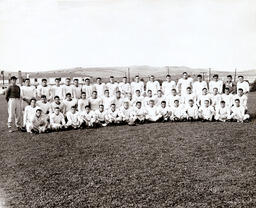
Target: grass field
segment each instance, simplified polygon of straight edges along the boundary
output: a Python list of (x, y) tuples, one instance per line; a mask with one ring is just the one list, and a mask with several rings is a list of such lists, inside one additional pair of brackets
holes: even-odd
[[(0, 207), (57, 207), (194, 207), (256, 207), (256, 119), (249, 123), (167, 123), (147, 124), (133, 127), (125, 126), (111, 127), (35, 135), (20, 132), (8, 133), (6, 127), (7, 115), (6, 104), (2, 96), (0, 102), (0, 201)], [(249, 110), (255, 118), (256, 110), (256, 93), (250, 95), (249, 102)]]

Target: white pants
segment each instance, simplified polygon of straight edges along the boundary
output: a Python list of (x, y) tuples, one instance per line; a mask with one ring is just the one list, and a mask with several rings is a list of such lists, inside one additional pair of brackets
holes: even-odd
[(18, 127), (22, 126), (21, 125), (22, 117), (22, 115), (21, 100), (18, 98), (9, 98), (8, 105), (8, 122), (10, 126), (12, 122), (15, 121), (15, 125)]
[(151, 115), (153, 116), (146, 115), (146, 119), (150, 121), (156, 122), (157, 120), (161, 118), (161, 115), (157, 115), (155, 116)]

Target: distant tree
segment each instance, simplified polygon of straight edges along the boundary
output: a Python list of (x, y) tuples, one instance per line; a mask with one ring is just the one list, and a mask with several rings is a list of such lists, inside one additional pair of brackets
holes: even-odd
[(256, 79), (251, 85), (251, 89), (250, 90), (251, 92), (255, 92), (256, 90)]

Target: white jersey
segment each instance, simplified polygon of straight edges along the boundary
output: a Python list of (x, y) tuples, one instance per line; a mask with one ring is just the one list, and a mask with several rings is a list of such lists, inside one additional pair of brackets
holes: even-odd
[(114, 98), (113, 100), (113, 104), (114, 102), (116, 106), (116, 109), (118, 109), (123, 106), (124, 99), (122, 98), (116, 99), (118, 98)]
[(99, 98), (93, 99), (92, 97), (88, 99), (90, 107), (92, 108), (90, 109), (94, 111), (98, 109), (99, 109), (99, 105), (103, 103), (101, 98)]
[(158, 110), (156, 106), (150, 107), (149, 105), (147, 108), (146, 106), (147, 116), (150, 117), (154, 117), (159, 115), (158, 112)]
[(43, 103), (40, 99), (36, 104), (38, 107), (42, 109), (42, 113), (44, 114), (48, 114), (50, 112), (51, 108), (51, 104), (49, 102)]
[(52, 98), (51, 93), (51, 87), (47, 85), (48, 86), (42, 87), (44, 86), (40, 85), (37, 87), (37, 94), (40, 98), (42, 95), (45, 95), (47, 99), (48, 100)]
[(180, 105), (177, 107), (178, 106), (173, 106), (171, 109), (172, 113), (172, 117), (183, 118), (187, 117), (186, 112), (184, 106)]
[(212, 104), (211, 105), (215, 107), (220, 105), (221, 100), (222, 98), (220, 94), (214, 95), (212, 93), (211, 98)]
[(131, 114), (134, 116), (138, 117), (142, 117), (146, 116), (147, 112), (145, 108), (141, 107), (142, 108), (138, 108), (135, 106), (132, 110)]
[(243, 89), (244, 94), (245, 93), (248, 93), (250, 88), (249, 85), (250, 84), (246, 81), (244, 81), (242, 82), (238, 81), (237, 84), (237, 92), (238, 94), (238, 89), (241, 89), (239, 88)]
[[(178, 80), (177, 87), (177, 92), (179, 92), (182, 94), (180, 95), (186, 94), (187, 89), (188, 87), (192, 87), (192, 84), (193, 80), (189, 78), (187, 79), (181, 78)], [(180, 86), (180, 90), (179, 88)]]
[(102, 111), (96, 110), (95, 113), (96, 119), (99, 121), (104, 122), (106, 117), (106, 111), (100, 112)]
[(233, 106), (231, 109), (231, 114), (232, 118), (244, 118), (245, 114), (245, 108), (242, 106), (236, 107), (238, 106)]
[(176, 82), (174, 81), (169, 81), (171, 82), (165, 81), (162, 83), (162, 91), (165, 97), (166, 96), (170, 96), (171, 94), (172, 89), (176, 89)]
[(29, 99), (29, 100), (34, 97), (35, 99), (36, 95), (36, 88), (33, 86), (21, 86), (21, 93), (20, 91), (21, 95), (21, 98)]
[(233, 96), (233, 103), (235, 106), (235, 100), (238, 99), (240, 100), (240, 105), (244, 107), (246, 110), (247, 108), (248, 97), (245, 95), (240, 96), (237, 94)]
[(222, 94), (221, 96), (221, 100), (224, 101), (225, 101), (225, 105), (228, 107), (231, 107), (233, 104), (233, 95), (231, 94), (226, 95), (228, 94)]
[(178, 95), (173, 96), (175, 95), (173, 95), (169, 95), (171, 96), (166, 97), (167, 104), (169, 107), (173, 107), (174, 106), (174, 102), (175, 100), (179, 100), (179, 103), (181, 101), (181, 97)]
[(80, 112), (85, 110), (85, 106), (89, 105), (89, 103), (88, 99), (79, 99), (78, 102), (78, 111)]
[(58, 105), (56, 102), (52, 102), (51, 104), (50, 102), (50, 113), (54, 113), (55, 108), (58, 107), (59, 107), (60, 111), (63, 113), (65, 113), (66, 109), (65, 108), (65, 104), (64, 106), (63, 102), (60, 102)]
[(127, 120), (131, 117), (132, 109), (130, 108), (127, 109), (123, 107), (122, 106), (119, 110), (119, 118), (120, 116), (123, 120)]
[(118, 84), (116, 83), (107, 83), (106, 86), (109, 91), (110, 98), (111, 96), (115, 96), (115, 94), (118, 89)]
[(119, 83), (118, 87), (122, 94), (125, 95), (129, 93), (131, 93), (131, 87), (129, 83), (126, 83), (123, 82)]
[(199, 96), (197, 102), (198, 106), (200, 106), (204, 105), (205, 100), (208, 100), (211, 104), (211, 94), (205, 94), (207, 95), (203, 95)]
[(202, 91), (204, 88), (208, 89), (207, 83), (204, 81), (198, 82), (200, 81), (197, 81), (193, 83), (193, 93), (198, 97), (202, 95)]
[(213, 80), (209, 82), (209, 92), (212, 93), (213, 93), (213, 89), (216, 88), (218, 89), (218, 93), (222, 93), (223, 91), (223, 81), (220, 80), (216, 81)]
[(32, 121), (35, 116), (36, 111), (37, 107), (33, 107), (29, 105), (30, 106), (26, 106), (25, 108), (23, 120), (23, 124), (24, 126), (28, 123), (32, 123)]
[(189, 100), (193, 100), (195, 104), (196, 102), (196, 95), (193, 93), (190, 94), (186, 93), (181, 97), (180, 105), (181, 104), (188, 105), (189, 104)]
[(70, 93), (72, 98), (74, 97), (73, 88), (73, 86), (71, 85), (64, 85), (62, 86), (63, 90), (63, 98), (65, 99), (66, 98), (66, 94), (69, 93)]
[(72, 88), (73, 86), (73, 95), (75, 99), (80, 99), (81, 98), (82, 88), (80, 85), (78, 86), (73, 85)]
[(223, 117), (229, 118), (230, 116), (230, 108), (226, 106), (224, 107), (223, 107), (220, 106), (216, 108), (216, 119)]
[(146, 92), (149, 90), (151, 90), (153, 95), (156, 95), (158, 90), (160, 90), (160, 85), (158, 81), (153, 81), (155, 82), (149, 81), (148, 81), (146, 85)]
[(85, 92), (86, 93), (86, 97), (88, 100), (89, 96), (90, 98), (94, 89), (92, 85), (83, 85), (82, 88), (82, 92)]
[(156, 106), (160, 106), (162, 101), (166, 101), (166, 97), (162, 96), (160, 97), (156, 96), (155, 99), (155, 104)]
[(132, 82), (131, 85), (132, 94), (135, 94), (136, 90), (140, 90), (141, 94), (145, 93), (144, 92), (144, 83), (141, 81), (137, 82)]
[(191, 117), (195, 119), (198, 119), (199, 114), (198, 113), (198, 108), (196, 104), (192, 105), (194, 106), (187, 105), (185, 109), (185, 111), (188, 117)]
[(98, 83), (94, 84), (94, 87), (97, 92), (98, 97), (102, 98), (104, 96), (104, 92), (106, 88), (106, 87), (105, 83), (97, 84)]
[(108, 110), (110, 108), (111, 104), (115, 103), (114, 102), (114, 98), (112, 97), (108, 97), (104, 96), (103, 99), (102, 99), (105, 110)]
[(94, 122), (96, 120), (96, 116), (94, 112), (95, 111), (88, 111), (90, 112), (82, 111), (78, 113), (80, 114), (79, 115), (81, 122), (85, 121), (89, 121)]
[(146, 108), (149, 104), (149, 101), (152, 100), (153, 100), (155, 104), (155, 101), (156, 97), (155, 96), (149, 97), (148, 96), (144, 98), (144, 105)]
[(167, 107), (167, 105), (164, 109), (162, 106), (158, 106), (157, 109), (157, 114), (161, 114), (159, 115), (164, 116), (171, 112), (171, 108)]
[(78, 103), (77, 99), (74, 98), (69, 101), (65, 99), (64, 101), (63, 99), (63, 102), (65, 105), (66, 112), (70, 111), (72, 106), (73, 106), (77, 105), (77, 101)]
[(199, 111), (203, 117), (204, 118), (211, 118), (215, 113), (213, 106), (207, 106), (209, 107), (201, 106), (199, 109)]
[(50, 125), (57, 124), (65, 125), (66, 124), (64, 115), (61, 113), (60, 112), (57, 116), (55, 113), (51, 113), (53, 114), (50, 114)]
[(119, 111), (117, 110), (113, 111), (110, 109), (109, 109), (106, 114), (106, 119), (109, 120), (114, 120), (118, 118), (119, 116)]
[(132, 106), (135, 106), (137, 102), (141, 102), (142, 106), (144, 103), (144, 97), (142, 96), (138, 96), (135, 94), (131, 102)]
[(80, 120), (79, 113), (77, 112), (73, 113), (70, 111), (68, 111), (66, 117), (67, 115), (67, 120), (68, 122), (67, 123), (71, 125), (73, 124), (77, 125), (80, 124)]
[(65, 95), (64, 97), (63, 88), (62, 86), (58, 86), (54, 85), (54, 87), (53, 85), (51, 89), (52, 95), (53, 100), (55, 96), (59, 96), (59, 97), (61, 100), (64, 99)]

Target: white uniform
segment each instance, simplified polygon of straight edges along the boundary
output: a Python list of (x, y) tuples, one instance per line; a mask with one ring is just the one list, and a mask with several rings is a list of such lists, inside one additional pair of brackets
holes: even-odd
[(156, 95), (158, 90), (160, 90), (160, 85), (158, 81), (153, 81), (155, 82), (149, 81), (148, 81), (146, 85), (146, 92), (149, 90), (151, 90), (153, 95)]
[(204, 88), (208, 89), (207, 83), (204, 81), (198, 82), (200, 81), (197, 81), (193, 83), (193, 93), (198, 97), (202, 95), (202, 89), (204, 89)]
[(119, 111), (117, 110), (113, 111), (110, 109), (109, 109), (106, 114), (106, 118), (105, 116), (107, 122), (110, 123), (116, 123), (121, 121), (122, 119), (123, 118), (119, 117)]
[(64, 85), (62, 86), (63, 90), (63, 98), (65, 99), (66, 98), (66, 94), (69, 93), (70, 93), (72, 98), (74, 97), (73, 89), (73, 85)]
[(89, 103), (88, 99), (79, 99), (78, 102), (78, 111), (80, 112), (85, 110), (85, 106), (89, 105)]
[(228, 94), (222, 94), (221, 96), (221, 100), (224, 101), (225, 101), (225, 105), (230, 108), (231, 108), (231, 107), (233, 104), (233, 95), (232, 94), (226, 95)]
[(44, 103), (40, 100), (35, 104), (40, 108), (41, 108), (43, 114), (49, 114), (49, 113), (51, 109), (51, 104), (48, 102)]
[(64, 116), (61, 112), (57, 115), (54, 113), (50, 114), (50, 128), (54, 129), (55, 130), (62, 128), (66, 123), (65, 120)]
[(95, 112), (96, 120), (102, 123), (104, 123), (106, 120), (106, 113), (105, 109), (102, 113), (100, 110), (96, 110)]
[(169, 95), (171, 96), (166, 97), (167, 104), (169, 107), (173, 107), (174, 106), (174, 102), (175, 100), (179, 100), (179, 103), (181, 101), (181, 97), (178, 95), (172, 96), (174, 95)]
[(65, 106), (66, 112), (70, 111), (72, 106), (78, 105), (76, 104), (78, 103), (77, 99), (73, 98), (73, 99), (69, 101), (65, 99), (64, 101), (63, 99), (63, 103)]
[(104, 96), (102, 100), (103, 101), (104, 109), (107, 110), (110, 108), (111, 104), (115, 103), (114, 102), (114, 98), (112, 97), (108, 97)]
[(23, 126), (26, 126), (27, 131), (29, 130), (31, 125), (32, 125), (32, 121), (35, 116), (36, 111), (37, 107), (33, 107), (29, 105), (30, 106), (26, 106), (25, 109), (23, 119)]
[(135, 106), (132, 110), (131, 115), (135, 121), (137, 118), (138, 120), (143, 121), (145, 120), (147, 112), (145, 108), (141, 107), (142, 108), (138, 108)]
[(132, 94), (135, 94), (136, 90), (140, 90), (141, 94), (145, 93), (144, 92), (144, 82), (140, 81), (138, 82), (132, 82), (131, 85)]
[(131, 93), (131, 87), (129, 83), (125, 83), (121, 82), (122, 83), (119, 83), (118, 87), (122, 94), (123, 95), (128, 95), (126, 94)]
[(211, 94), (205, 94), (207, 95), (203, 95), (199, 96), (197, 102), (198, 106), (203, 106), (206, 99), (207, 100), (210, 102), (211, 102)]
[(224, 107), (219, 106), (219, 107), (216, 108), (216, 112), (215, 119), (221, 121), (225, 121), (231, 118), (230, 113), (230, 108), (226, 106)]
[(144, 97), (142, 96), (138, 96), (135, 94), (131, 102), (133, 107), (134, 106), (135, 106), (137, 102), (141, 102), (142, 105), (144, 105)]
[(36, 88), (33, 86), (21, 86), (21, 98), (24, 98), (29, 100), (34, 97), (35, 99), (36, 95)]
[(189, 100), (193, 100), (195, 104), (196, 102), (196, 95), (193, 93), (190, 94), (186, 93), (181, 97), (181, 99), (180, 104), (184, 104), (185, 106), (189, 104)]
[(106, 86), (109, 91), (110, 98), (111, 96), (115, 96), (115, 94), (118, 89), (118, 84), (116, 83), (107, 83)]
[(55, 86), (57, 85), (51, 87), (53, 88), (51, 88), (52, 96), (53, 100), (55, 96), (59, 96), (59, 97), (61, 100), (64, 99), (65, 96), (62, 95), (64, 95), (63, 91), (63, 87), (61, 86)]
[(199, 108), (199, 112), (200, 118), (211, 121), (215, 113), (213, 106), (207, 106), (209, 107), (202, 106)]
[(166, 101), (166, 97), (162, 96), (160, 97), (156, 96), (155, 99), (155, 106), (160, 106), (162, 101)]
[(27, 127), (27, 131), (31, 133), (33, 128), (33, 130), (37, 130), (40, 133), (42, 133), (46, 131), (48, 124), (48, 123), (45, 117), (42, 115), (39, 117), (37, 117), (36, 114), (32, 120), (32, 125), (31, 125)]
[(52, 102), (50, 105), (50, 113), (54, 113), (55, 108), (58, 107), (59, 107), (59, 108), (61, 112), (61, 113), (65, 114), (66, 111), (65, 106), (63, 103), (64, 102), (60, 102), (58, 105), (56, 102)]
[(48, 101), (49, 100), (52, 98), (51, 91), (51, 87), (47, 85), (48, 86), (42, 87), (44, 86), (40, 85), (37, 87), (37, 93), (38, 97), (42, 97), (40, 96), (45, 95)]
[(92, 93), (94, 90), (93, 86), (91, 85), (83, 85), (82, 87), (82, 91), (86, 93), (86, 98), (89, 99), (87, 98), (91, 97)]
[(79, 116), (79, 113), (77, 112), (73, 113), (70, 111), (68, 111), (66, 115), (67, 117), (67, 126), (79, 127), (81, 124)]
[(82, 88), (79, 84), (79, 86), (72, 85), (73, 89), (73, 94), (75, 99), (80, 99), (81, 97)]
[(185, 112), (186, 112), (188, 119), (189, 117), (194, 119), (198, 119), (199, 115), (198, 110), (198, 108), (196, 104), (192, 105), (194, 106), (187, 105), (185, 108)]
[(245, 108), (242, 106), (238, 107), (234, 106), (231, 109), (231, 114), (230, 118), (233, 119), (235, 119), (241, 122), (247, 119), (249, 119), (250, 116), (247, 114), (245, 114)]
[(238, 81), (237, 84), (237, 92), (238, 94), (238, 89), (241, 89), (239, 88), (243, 89), (244, 94), (245, 93), (248, 93), (250, 88), (249, 85), (250, 84), (246, 81), (244, 81), (242, 82)]
[(183, 119), (187, 118), (187, 115), (185, 109), (183, 105), (179, 105), (178, 107), (176, 106), (174, 106), (171, 108), (172, 114), (170, 118), (172, 119), (170, 120), (174, 120), (174, 118)]
[(152, 100), (153, 100), (155, 104), (156, 98), (155, 96), (149, 97), (148, 96), (144, 98), (144, 105), (146, 108), (149, 104), (149, 101)]
[(93, 125), (96, 121), (96, 116), (94, 112), (94, 111), (85, 112), (87, 111), (81, 111), (79, 114), (80, 121), (82, 124), (84, 121), (87, 126), (93, 126)]
[[(177, 87), (177, 92), (180, 92), (182, 96), (183, 95), (186, 94), (187, 90), (188, 87), (192, 87), (192, 85), (193, 79), (187, 78), (188, 79), (181, 78), (178, 80)], [(180, 87), (182, 88), (178, 89), (180, 85)]]
[(158, 110), (156, 106), (150, 107), (151, 106), (147, 106), (146, 109), (147, 112), (146, 117), (147, 120), (155, 122), (156, 121), (161, 118), (161, 114), (158, 113)]
[(219, 106), (222, 98), (220, 94), (214, 95), (212, 93), (211, 98), (212, 104), (211, 105), (215, 107), (215, 108)]
[(240, 105), (243, 106), (247, 111), (247, 107), (248, 97), (245, 95), (240, 96), (237, 94), (233, 96), (233, 103), (235, 106), (235, 100), (238, 99), (240, 100)]
[(122, 118), (122, 121), (130, 122), (134, 120), (132, 118), (131, 115), (132, 109), (130, 108), (127, 109), (122, 106), (119, 110), (119, 117)]
[(97, 84), (98, 83), (94, 84), (94, 87), (97, 92), (98, 97), (103, 98), (105, 89), (106, 89), (106, 87), (105, 83)]
[(167, 105), (164, 109), (162, 106), (158, 106), (157, 109), (157, 114), (162, 115), (160, 116), (166, 118), (170, 116), (171, 112), (172, 112), (170, 107), (167, 107)]
[(93, 99), (91, 96), (88, 100), (89, 104), (91, 108), (91, 110), (95, 111), (95, 110), (99, 109), (99, 105), (103, 103), (101, 98), (99, 98)]
[(172, 80), (173, 81), (167, 82), (169, 81), (164, 81), (162, 84), (162, 91), (165, 97), (168, 96), (172, 95), (171, 94), (172, 89), (176, 89), (176, 82)]
[(122, 107), (123, 105), (124, 99), (122, 98), (116, 99), (118, 98), (114, 98), (113, 100), (113, 104), (114, 102), (116, 106), (116, 109), (118, 109)]
[(219, 80), (217, 82), (213, 80), (209, 82), (209, 92), (212, 93), (213, 93), (213, 89), (216, 88), (218, 89), (218, 93), (222, 93), (223, 91), (223, 81)]

